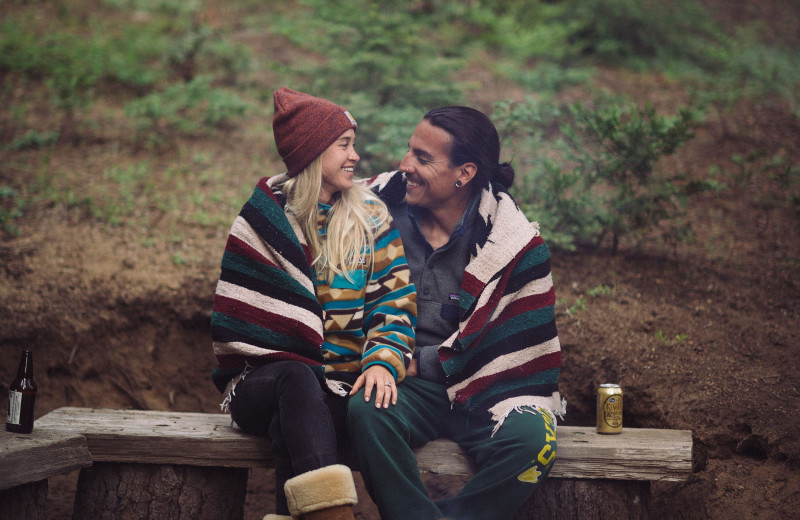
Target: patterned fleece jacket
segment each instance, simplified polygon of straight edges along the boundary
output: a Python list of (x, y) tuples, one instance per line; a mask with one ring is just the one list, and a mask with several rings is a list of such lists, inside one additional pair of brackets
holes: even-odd
[[(447, 392), (455, 408), (489, 411), (499, 426), (510, 411), (528, 409), (543, 409), (562, 416), (565, 410), (558, 388), (561, 360), (561, 350), (555, 322), (555, 296), (549, 261), (549, 251), (539, 232), (539, 224), (529, 222), (509, 193), (499, 183), (485, 186), (481, 193), (478, 212), (472, 230), (470, 260), (464, 271), (460, 295), (460, 317), (458, 327), (438, 349), (439, 359), (446, 377)], [(405, 182), (400, 172), (387, 172), (368, 180), (369, 185), (390, 206), (404, 203)]]
[[(213, 348), (218, 364), (211, 375), (215, 384), (222, 393), (230, 381), (244, 372), (247, 367), (278, 360), (297, 360), (310, 365), (322, 383), (331, 372), (358, 372), (376, 364), (387, 367), (398, 380), (403, 380), (413, 350), (416, 315), (416, 297), (399, 234), (390, 219), (377, 230), (374, 251), (366, 254), (353, 261), (352, 282), (339, 275), (330, 283), (319, 281), (311, 264), (310, 249), (295, 217), (284, 212), (285, 199), (281, 193), (272, 189), (283, 177), (279, 176), (261, 180), (233, 223), (223, 256), (220, 276), (215, 294), (211, 323)], [(324, 232), (329, 207), (321, 205), (319, 224)]]

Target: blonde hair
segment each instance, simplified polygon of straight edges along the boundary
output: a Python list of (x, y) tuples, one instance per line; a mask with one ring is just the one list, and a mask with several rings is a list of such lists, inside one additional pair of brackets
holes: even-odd
[(297, 175), (276, 186), (286, 196), (285, 212), (295, 215), (310, 247), (314, 265), (320, 277), (331, 281), (337, 273), (352, 282), (351, 271), (358, 266), (357, 259), (364, 255), (369, 256), (371, 270), (376, 231), (382, 227), (388, 218), (388, 210), (383, 202), (370, 190), (358, 182), (352, 188), (342, 191), (331, 205), (327, 227), (327, 240), (320, 240), (318, 229), (318, 200), (322, 183), (322, 171), (321, 158), (317, 157), (313, 162)]

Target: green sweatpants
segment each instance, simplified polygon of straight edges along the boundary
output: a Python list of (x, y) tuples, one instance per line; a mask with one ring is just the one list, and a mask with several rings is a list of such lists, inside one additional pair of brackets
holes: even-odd
[[(409, 376), (398, 387), (398, 403), (386, 409), (375, 407), (373, 402), (364, 402), (363, 390), (348, 401), (348, 427), (360, 470), (373, 501), (377, 504), (382, 520), (430, 520), (446, 518), (450, 520), (508, 520), (548, 475), (556, 456), (555, 424), (548, 413), (511, 412), (493, 436), (492, 431), (496, 425), (487, 412), (469, 413), (452, 410), (444, 385)], [(450, 438), (466, 450), (477, 464), (478, 471), (455, 497), (436, 501), (431, 500), (421, 479), (412, 449), (440, 437)]]

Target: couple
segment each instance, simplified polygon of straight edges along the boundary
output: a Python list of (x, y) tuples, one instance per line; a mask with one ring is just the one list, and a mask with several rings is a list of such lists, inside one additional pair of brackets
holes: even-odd
[[(515, 176), (510, 164), (499, 162), (500, 144), (494, 124), (478, 110), (454, 106), (430, 110), (416, 128), (398, 170), (359, 182), (352, 176), (359, 157), (354, 148), (357, 124), (349, 112), (332, 102), (283, 87), (274, 93), (273, 137), (288, 171), (275, 177), (262, 179), (234, 222), (224, 252), (212, 317), (213, 345), (218, 364), (212, 376), (234, 421), (248, 433), (270, 437), (275, 461), (277, 514), (264, 519), (352, 519), (356, 493), (349, 466), (341, 464), (343, 451), (350, 450), (383, 519), (510, 519), (548, 474), (556, 456), (555, 415), (563, 411), (557, 387), (561, 357), (554, 317), (555, 300), (547, 249), (536, 224), (528, 221), (507, 191)], [(442, 436), (454, 440), (469, 453), (480, 469), (455, 497), (432, 501), (422, 483), (412, 449)]]

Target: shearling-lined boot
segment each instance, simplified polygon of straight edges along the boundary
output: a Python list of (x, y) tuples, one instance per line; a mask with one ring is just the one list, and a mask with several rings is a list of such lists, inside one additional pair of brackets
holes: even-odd
[(357, 503), (357, 493), (350, 468), (344, 465), (331, 465), (301, 474), (288, 480), (285, 485), (285, 490), (288, 506), (293, 518), (301, 520), (354, 520), (353, 505)]

